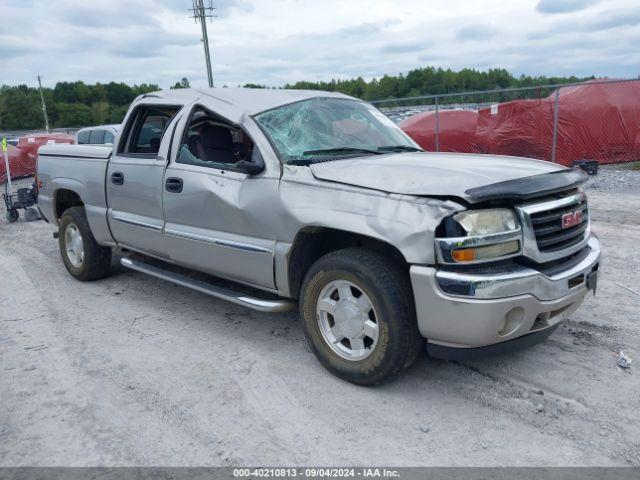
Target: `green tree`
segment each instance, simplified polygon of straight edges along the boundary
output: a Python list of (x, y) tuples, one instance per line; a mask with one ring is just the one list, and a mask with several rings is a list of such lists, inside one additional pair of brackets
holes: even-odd
[(106, 90), (107, 100), (110, 104), (118, 106), (126, 105), (130, 104), (137, 95), (134, 91), (133, 88), (123, 83), (111, 82), (103, 86)]
[(6, 100), (4, 95), (0, 92), (0, 130), (4, 128), (3, 121), (7, 113)]
[(39, 96), (37, 90), (24, 85), (14, 86), (16, 87), (3, 86), (0, 90), (1, 102), (3, 106), (2, 121), (2, 128), (9, 129), (25, 129), (44, 128), (44, 123)]
[(155, 92), (160, 90), (159, 86), (156, 84), (141, 84), (139, 85), (134, 85), (132, 89), (134, 94), (134, 98), (140, 95), (148, 93)]
[(58, 118), (55, 127), (79, 127), (93, 124), (93, 119), (92, 110), (89, 106), (79, 103), (60, 103), (57, 105), (58, 111)]
[(177, 89), (190, 88), (190, 83), (188, 79), (189, 78), (183, 77), (180, 82), (176, 82), (173, 86), (170, 87), (170, 89)]
[[(329, 82), (321, 81), (317, 82), (301, 81), (291, 84), (287, 84), (284, 88), (337, 91), (368, 100), (390, 99), (402, 97), (476, 91), (514, 87), (543, 85), (553, 83), (573, 83), (590, 79), (594, 77), (578, 78), (574, 76), (557, 78), (523, 76), (518, 78), (514, 76), (505, 69), (491, 69), (487, 71), (482, 71), (466, 68), (459, 71), (432, 67), (412, 69), (407, 74), (385, 75), (380, 78), (374, 78), (368, 82), (360, 78), (356, 79), (334, 79)], [(455, 101), (501, 101), (509, 98), (503, 95), (492, 94), (456, 97)], [(519, 99), (524, 96), (535, 97), (549, 92), (538, 92), (534, 90), (526, 94), (520, 94)]]
[(105, 101), (100, 101), (92, 104), (91, 109), (92, 119), (92, 123), (98, 125), (102, 124), (106, 124), (109, 120), (110, 116), (110, 109), (109, 104)]
[(128, 105), (119, 106), (115, 107), (111, 110), (111, 114), (109, 120), (110, 123), (117, 124), (122, 123), (126, 114), (128, 110)]

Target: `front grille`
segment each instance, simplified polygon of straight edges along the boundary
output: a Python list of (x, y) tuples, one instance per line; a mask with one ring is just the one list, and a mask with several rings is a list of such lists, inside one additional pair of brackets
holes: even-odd
[[(584, 239), (584, 234), (588, 227), (589, 221), (587, 203), (585, 198), (577, 198), (573, 204), (531, 214), (530, 218), (539, 252), (553, 252), (565, 249), (578, 244)], [(562, 217), (566, 214), (577, 211), (582, 211), (582, 221), (577, 225), (567, 228), (563, 228), (562, 221)]]

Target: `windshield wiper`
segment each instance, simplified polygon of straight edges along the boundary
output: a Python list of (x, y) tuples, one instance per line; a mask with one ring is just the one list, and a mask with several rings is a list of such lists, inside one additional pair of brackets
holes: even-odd
[(386, 146), (378, 147), (378, 152), (401, 152), (405, 151), (410, 152), (424, 152), (424, 150), (420, 148), (415, 147), (408, 145), (390, 145)]
[(381, 154), (382, 152), (376, 150), (372, 150), (363, 148), (351, 147), (338, 147), (334, 148), (322, 149), (303, 151), (303, 155), (318, 155), (346, 153), (357, 153), (376, 154)]

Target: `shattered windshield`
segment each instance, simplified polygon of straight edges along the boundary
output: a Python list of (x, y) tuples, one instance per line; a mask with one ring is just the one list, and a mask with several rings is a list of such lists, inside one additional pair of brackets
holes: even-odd
[(387, 117), (373, 106), (356, 100), (319, 97), (279, 107), (257, 115), (254, 118), (269, 138), (283, 161), (287, 163), (306, 164), (318, 161), (388, 153), (398, 151), (420, 151), (419, 147), (398, 127)]

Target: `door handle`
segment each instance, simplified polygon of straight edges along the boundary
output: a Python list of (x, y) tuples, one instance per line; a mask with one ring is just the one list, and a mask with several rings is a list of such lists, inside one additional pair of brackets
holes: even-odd
[(173, 193), (178, 193), (182, 192), (183, 188), (183, 180), (180, 178), (175, 177), (171, 177), (166, 179), (165, 183), (165, 187), (166, 191)]
[(123, 172), (113, 172), (111, 175), (111, 182), (116, 185), (123, 185), (124, 181), (124, 176)]

